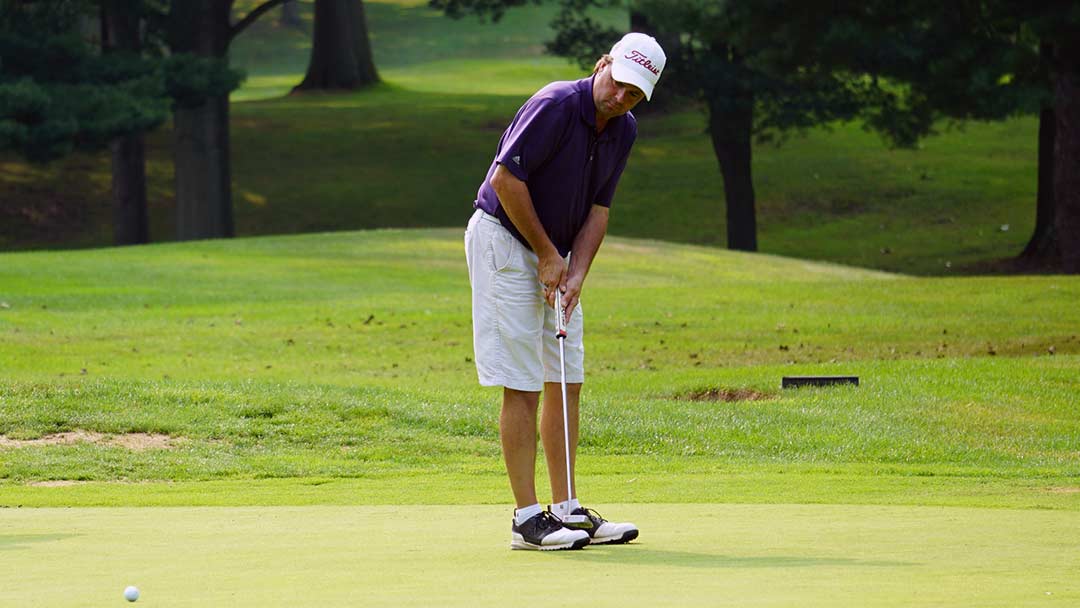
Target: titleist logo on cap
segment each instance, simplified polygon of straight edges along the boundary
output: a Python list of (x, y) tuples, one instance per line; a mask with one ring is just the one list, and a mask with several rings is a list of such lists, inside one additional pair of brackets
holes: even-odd
[(659, 74), (660, 70), (656, 67), (653, 64), (647, 57), (639, 51), (631, 49), (630, 54), (624, 56), (624, 58), (639, 64), (647, 69), (654, 74)]

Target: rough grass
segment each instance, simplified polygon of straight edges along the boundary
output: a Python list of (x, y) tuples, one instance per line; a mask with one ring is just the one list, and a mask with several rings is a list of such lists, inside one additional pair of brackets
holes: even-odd
[[(49, 480), (199, 480), (253, 478), (359, 478), (442, 473), (500, 479), (496, 392), (475, 387), (467, 285), (459, 231), (422, 230), (324, 234), (89, 251), (4, 254), (0, 266), (0, 368), (0, 435), (24, 441), (62, 432), (165, 434), (178, 440), (169, 448), (133, 451), (106, 441), (0, 448), (0, 478), (20, 483)], [(583, 474), (701, 475), (724, 470), (751, 474), (781, 467), (849, 475), (958, 476), (972, 482), (989, 478), (1067, 487), (1080, 472), (1080, 431), (1075, 412), (1079, 282), (1063, 277), (921, 279), (716, 249), (612, 238), (601, 252), (586, 289), (590, 377), (584, 397)], [(844, 372), (861, 376), (860, 388), (781, 391), (780, 376)], [(714, 402), (687, 400), (685, 395), (712, 391), (768, 397)]]

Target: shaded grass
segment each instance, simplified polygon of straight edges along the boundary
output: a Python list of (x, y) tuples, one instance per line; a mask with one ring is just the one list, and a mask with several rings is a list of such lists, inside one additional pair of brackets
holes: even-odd
[[(753, 170), (761, 251), (915, 274), (944, 275), (965, 272), (965, 267), (1014, 255), (1022, 249), (1034, 226), (1036, 120), (1026, 118), (991, 124), (973, 124), (964, 129), (948, 129), (924, 141), (918, 150), (889, 150), (878, 137), (852, 124), (812, 130), (781, 145), (755, 145)], [(624, 176), (612, 215), (611, 230), (618, 234), (718, 245), (726, 244), (722, 181), (701, 114), (688, 113), (667, 117), (644, 117), (640, 122), (641, 137), (635, 147), (631, 168)]]
[[(233, 112), (234, 182), (235, 213), (239, 234), (250, 235), (381, 227), (463, 226), (502, 129), (516, 110), (522, 96), (428, 93), (387, 85), (353, 95), (318, 95), (235, 105)], [(998, 146), (1029, 149), (1021, 134), (1035, 126), (1032, 120), (1020, 119), (1001, 125), (970, 128), (967, 134), (950, 133), (930, 140), (922, 151), (891, 151), (855, 126), (839, 126), (831, 133), (817, 132), (781, 147), (756, 150), (761, 250), (916, 274), (948, 275), (1020, 251), (1032, 227), (1034, 157), (998, 160)], [(722, 184), (699, 115), (691, 112), (678, 119), (641, 119), (641, 136), (614, 204), (610, 231), (615, 234), (717, 245), (725, 243)], [(153, 240), (172, 239), (171, 179), (167, 132), (152, 136), (149, 149)], [(89, 204), (86, 191), (65, 187), (66, 175), (79, 175), (79, 168), (60, 163), (41, 171), (22, 192), (62, 189), (56, 196), (62, 208)], [(92, 193), (96, 202), (80, 211), (99, 236), (72, 242), (86, 245), (106, 234), (107, 174)], [(923, 180), (923, 167), (933, 167), (939, 177)], [(968, 146), (988, 146), (980, 153), (967, 150)], [(9, 235), (6, 247), (20, 242)]]

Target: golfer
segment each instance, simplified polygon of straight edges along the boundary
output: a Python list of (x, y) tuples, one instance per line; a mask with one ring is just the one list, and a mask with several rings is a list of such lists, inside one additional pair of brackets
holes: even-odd
[[(597, 61), (591, 78), (547, 84), (523, 105), (501, 137), (495, 157), (480, 188), (464, 239), (472, 293), (475, 362), (481, 386), (503, 386), (500, 432), (503, 454), (515, 502), (511, 547), (515, 549), (578, 549), (588, 544), (625, 543), (639, 536), (634, 524), (609, 522), (578, 502), (573, 470), (578, 434), (579, 395), (584, 377), (583, 318), (580, 299), (586, 275), (605, 235), (613, 196), (636, 136), (636, 119), (629, 111), (644, 99), (650, 99), (667, 59), (655, 38), (630, 32)], [(567, 336), (564, 340), (571, 480), (567, 479), (555, 303), (556, 289), (560, 291)], [(553, 497), (549, 510), (542, 509), (535, 490), (537, 416), (541, 391), (540, 430)]]

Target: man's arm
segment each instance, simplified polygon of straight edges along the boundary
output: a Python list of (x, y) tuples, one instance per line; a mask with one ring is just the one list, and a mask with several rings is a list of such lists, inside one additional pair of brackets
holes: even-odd
[(517, 229), (525, 238), (538, 257), (538, 275), (545, 288), (545, 297), (550, 305), (554, 307), (554, 289), (566, 282), (567, 266), (541, 224), (534, 206), (526, 183), (519, 179), (499, 163), (489, 183), (495, 191), (504, 210)]
[(609, 216), (609, 208), (594, 204), (591, 208), (587, 219), (575, 239), (572, 247), (568, 274), (561, 286), (564, 293), (563, 300), (565, 311), (565, 322), (569, 322), (571, 312), (578, 303), (583, 283), (593, 260), (606, 234)]

